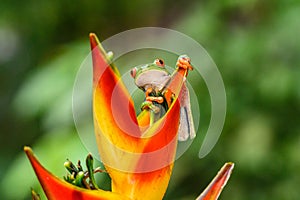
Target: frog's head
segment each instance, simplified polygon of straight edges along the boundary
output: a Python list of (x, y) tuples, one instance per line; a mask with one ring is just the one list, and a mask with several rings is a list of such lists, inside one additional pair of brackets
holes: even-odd
[(169, 80), (170, 76), (169, 72), (166, 70), (164, 61), (161, 59), (157, 59), (152, 63), (133, 68), (130, 73), (131, 73), (131, 75), (134, 79), (135, 84), (140, 88), (144, 90), (145, 90), (150, 87), (154, 88), (159, 90), (164, 87), (167, 81)]

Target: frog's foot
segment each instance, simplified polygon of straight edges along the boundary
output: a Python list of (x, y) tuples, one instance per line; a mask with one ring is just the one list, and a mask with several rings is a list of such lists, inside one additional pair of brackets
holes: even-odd
[(147, 89), (145, 92), (146, 99), (153, 91), (153, 88), (150, 87), (148, 88)]
[(146, 101), (142, 103), (141, 108), (141, 110), (146, 110), (144, 109), (148, 110), (150, 109), (155, 113), (156, 113), (160, 112), (160, 108), (156, 106), (151, 102), (153, 101), (150, 101), (146, 100)]
[(193, 68), (190, 62), (191, 62), (191, 60), (188, 56), (184, 55), (183, 55), (179, 57), (177, 61), (176, 66), (179, 68), (181, 68), (189, 70), (193, 70)]
[(157, 97), (151, 96), (147, 96), (146, 98), (146, 102), (147, 101), (153, 102), (154, 101), (160, 104), (164, 102), (164, 101), (163, 97)]

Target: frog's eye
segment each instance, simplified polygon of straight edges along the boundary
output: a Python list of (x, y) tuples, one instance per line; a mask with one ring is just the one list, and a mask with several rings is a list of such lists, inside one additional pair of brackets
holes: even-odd
[(136, 67), (134, 68), (130, 71), (131, 76), (134, 78), (135, 78), (137, 70)]
[(162, 67), (166, 66), (165, 65), (164, 61), (161, 59), (156, 59), (155, 62), (156, 65)]

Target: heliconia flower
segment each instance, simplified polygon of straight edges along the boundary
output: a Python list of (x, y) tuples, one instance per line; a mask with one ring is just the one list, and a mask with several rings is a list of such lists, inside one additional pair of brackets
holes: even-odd
[[(94, 72), (94, 89), (93, 100), (94, 122), (96, 137), (101, 158), (112, 180), (112, 191), (129, 197), (133, 199), (162, 199), (167, 187), (170, 177), (176, 152), (177, 138), (177, 133), (179, 125), (180, 106), (177, 99), (168, 110), (165, 116), (144, 132), (141, 129), (140, 123), (148, 124), (144, 118), (149, 119), (146, 113), (142, 113), (141, 117), (137, 118), (131, 98), (116, 72), (116, 68), (107, 67), (109, 61), (96, 36), (91, 33), (90, 38), (91, 41)], [(184, 76), (178, 73), (178, 79), (175, 80), (179, 92), (182, 85)], [(144, 112), (150, 112), (145, 110)]]
[[(132, 100), (126, 88), (122, 82), (119, 73), (117, 69), (111, 61), (111, 57), (105, 52), (95, 34), (90, 34), (90, 40), (92, 52), (93, 66), (93, 110), (95, 133), (98, 149), (103, 163), (111, 179), (112, 187), (112, 191), (106, 191), (99, 189), (91, 190), (78, 187), (56, 177), (46, 170), (38, 161), (29, 147), (24, 148), (27, 155), (43, 188), (48, 199), (111, 199), (154, 200), (163, 198), (169, 182), (173, 167), (177, 144), (177, 134), (179, 126), (180, 114), (180, 105), (176, 97), (165, 114), (153, 124), (150, 124), (152, 111), (146, 109), (137, 117)], [(217, 199), (219, 195), (226, 183), (231, 173), (233, 167), (233, 163), (227, 163), (221, 170), (213, 181), (204, 192), (196, 199)], [(177, 97), (182, 86), (188, 69), (178, 69), (177, 73), (168, 85), (170, 92), (166, 92), (166, 98), (171, 98), (171, 94)]]

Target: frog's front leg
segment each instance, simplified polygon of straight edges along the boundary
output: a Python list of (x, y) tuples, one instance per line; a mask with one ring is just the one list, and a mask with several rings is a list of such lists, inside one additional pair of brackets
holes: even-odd
[(141, 108), (142, 110), (149, 109), (153, 111), (153, 112), (157, 114), (161, 111), (159, 107), (153, 103), (155, 102), (159, 104), (162, 104), (164, 102), (164, 98), (160, 96), (152, 96), (154, 92), (155, 95), (156, 93), (152, 87), (150, 87), (146, 89), (145, 93), (146, 101), (143, 102), (141, 106)]
[(154, 101), (160, 104), (162, 104), (164, 101), (163, 97), (159, 97), (149, 96), (147, 98), (146, 96), (146, 101), (150, 101), (153, 102)]
[(190, 62), (191, 62), (191, 60), (188, 56), (184, 55), (183, 55), (179, 57), (176, 64), (177, 68), (177, 70), (181, 68), (185, 70), (193, 70), (193, 68)]
[(152, 87), (148, 87), (145, 92), (146, 99), (148, 96), (151, 96), (149, 95), (153, 92), (153, 88)]
[[(147, 101), (152, 102), (154, 101), (160, 104), (163, 103), (164, 100), (163, 97), (150, 96), (151, 93), (153, 93), (153, 89), (154, 88), (151, 87), (147, 88), (145, 92), (146, 100)], [(154, 92), (156, 93), (155, 90)]]

